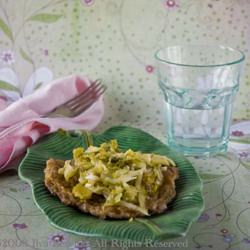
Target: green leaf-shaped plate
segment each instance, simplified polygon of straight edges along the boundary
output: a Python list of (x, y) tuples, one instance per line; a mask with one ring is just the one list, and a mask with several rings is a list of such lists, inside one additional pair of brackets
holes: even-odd
[[(202, 194), (201, 190), (202, 186), (201, 180), (196, 172), (190, 162), (181, 155), (173, 151), (161, 142), (147, 133), (135, 128), (121, 126), (117, 126), (109, 129), (101, 134), (93, 134), (73, 132), (69, 133), (59, 131), (45, 137), (29, 149), (19, 168), (19, 177), (31, 184), (34, 200), (37, 205), (53, 225), (60, 229), (80, 235), (89, 236), (106, 239), (128, 239), (142, 242), (146, 240), (161, 240), (185, 235), (193, 221), (197, 219), (204, 207)], [(47, 158), (64, 159), (70, 159), (72, 156), (72, 149), (79, 146), (85, 147), (91, 143), (98, 145), (110, 139), (117, 139), (121, 149), (126, 150), (130, 148), (136, 151), (147, 152), (151, 152), (168, 156), (175, 161), (179, 169), (180, 177), (176, 182), (177, 190), (177, 196), (169, 205), (169, 209), (164, 213), (160, 215), (144, 218), (134, 219), (131, 223), (127, 220), (103, 220), (98, 218), (81, 212), (74, 208), (62, 204), (58, 198), (51, 195), (44, 185), (44, 170)]]

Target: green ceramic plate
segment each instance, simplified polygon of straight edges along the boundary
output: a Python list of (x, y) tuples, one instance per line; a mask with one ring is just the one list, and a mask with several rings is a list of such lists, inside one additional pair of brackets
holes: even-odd
[[(91, 236), (104, 239), (128, 239), (142, 242), (146, 240), (162, 240), (185, 235), (193, 221), (195, 221), (203, 209), (202, 184), (200, 179), (190, 162), (181, 155), (173, 151), (154, 137), (138, 129), (124, 126), (117, 126), (109, 129), (101, 134), (88, 134), (84, 132), (77, 132), (67, 133), (59, 131), (45, 137), (29, 149), (19, 168), (19, 177), (30, 184), (32, 189), (34, 200), (37, 205), (53, 225), (60, 229), (80, 235)], [(47, 158), (64, 159), (70, 159), (72, 156), (72, 149), (79, 146), (85, 147), (90, 144), (97, 145), (114, 138), (117, 139), (121, 149), (126, 150), (130, 148), (135, 151), (148, 152), (153, 152), (158, 154), (167, 155), (175, 161), (179, 169), (180, 177), (177, 181), (177, 196), (171, 203), (168, 210), (163, 214), (146, 218), (135, 219), (132, 223), (127, 220), (102, 220), (90, 215), (79, 212), (77, 209), (63, 205), (57, 198), (49, 193), (44, 184), (44, 170)]]

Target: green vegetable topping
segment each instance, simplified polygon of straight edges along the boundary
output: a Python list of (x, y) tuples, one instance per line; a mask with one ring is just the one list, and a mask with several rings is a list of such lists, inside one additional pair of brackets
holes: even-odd
[(130, 149), (125, 152), (120, 152), (117, 140), (112, 140), (102, 144), (99, 147), (91, 146), (86, 149), (80, 147), (73, 150), (73, 159), (65, 161), (64, 167), (58, 170), (59, 174), (63, 175), (67, 183), (73, 177), (78, 178), (78, 182), (74, 186), (72, 190), (74, 196), (78, 198), (82, 201), (95, 198), (94, 194), (101, 196), (105, 199), (104, 206), (110, 206), (121, 205), (133, 210), (138, 211), (148, 216), (147, 205), (147, 197), (157, 194), (163, 181), (163, 173), (168, 167), (175, 166), (174, 162), (165, 156), (152, 154), (145, 154), (140, 152), (136, 152)]

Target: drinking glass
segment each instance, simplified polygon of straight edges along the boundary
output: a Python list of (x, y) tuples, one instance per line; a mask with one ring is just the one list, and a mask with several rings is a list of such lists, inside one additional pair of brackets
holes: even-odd
[(188, 155), (208, 155), (214, 153), (226, 151), (229, 138), (229, 132), (234, 98), (239, 88), (239, 82), (241, 73), (242, 63), (245, 57), (241, 51), (229, 47), (221, 46), (193, 45), (185, 46), (174, 46), (163, 48), (157, 51), (155, 55), (157, 63), (158, 79), (159, 85), (164, 95), (165, 100), (167, 131), (167, 138), (169, 146)]

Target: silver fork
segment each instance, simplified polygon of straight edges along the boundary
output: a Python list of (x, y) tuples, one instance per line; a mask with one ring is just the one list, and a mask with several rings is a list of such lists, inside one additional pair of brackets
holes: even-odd
[(102, 84), (102, 80), (98, 79), (96, 81), (92, 82), (88, 88), (80, 94), (61, 105), (55, 108), (55, 109), (44, 115), (41, 117), (59, 117), (57, 116), (73, 117), (77, 116), (82, 113), (95, 103), (98, 99), (105, 91), (107, 89), (106, 85)]
[[(66, 102), (47, 113), (48, 114), (41, 115), (41, 117), (73, 117), (77, 116), (85, 111), (96, 102), (99, 98), (105, 91), (107, 89), (106, 85), (102, 84), (101, 80), (97, 79), (96, 81), (92, 82), (88, 88), (84, 91), (75, 97)], [(25, 124), (20, 124), (9, 127), (0, 133), (0, 139), (22, 126)]]

